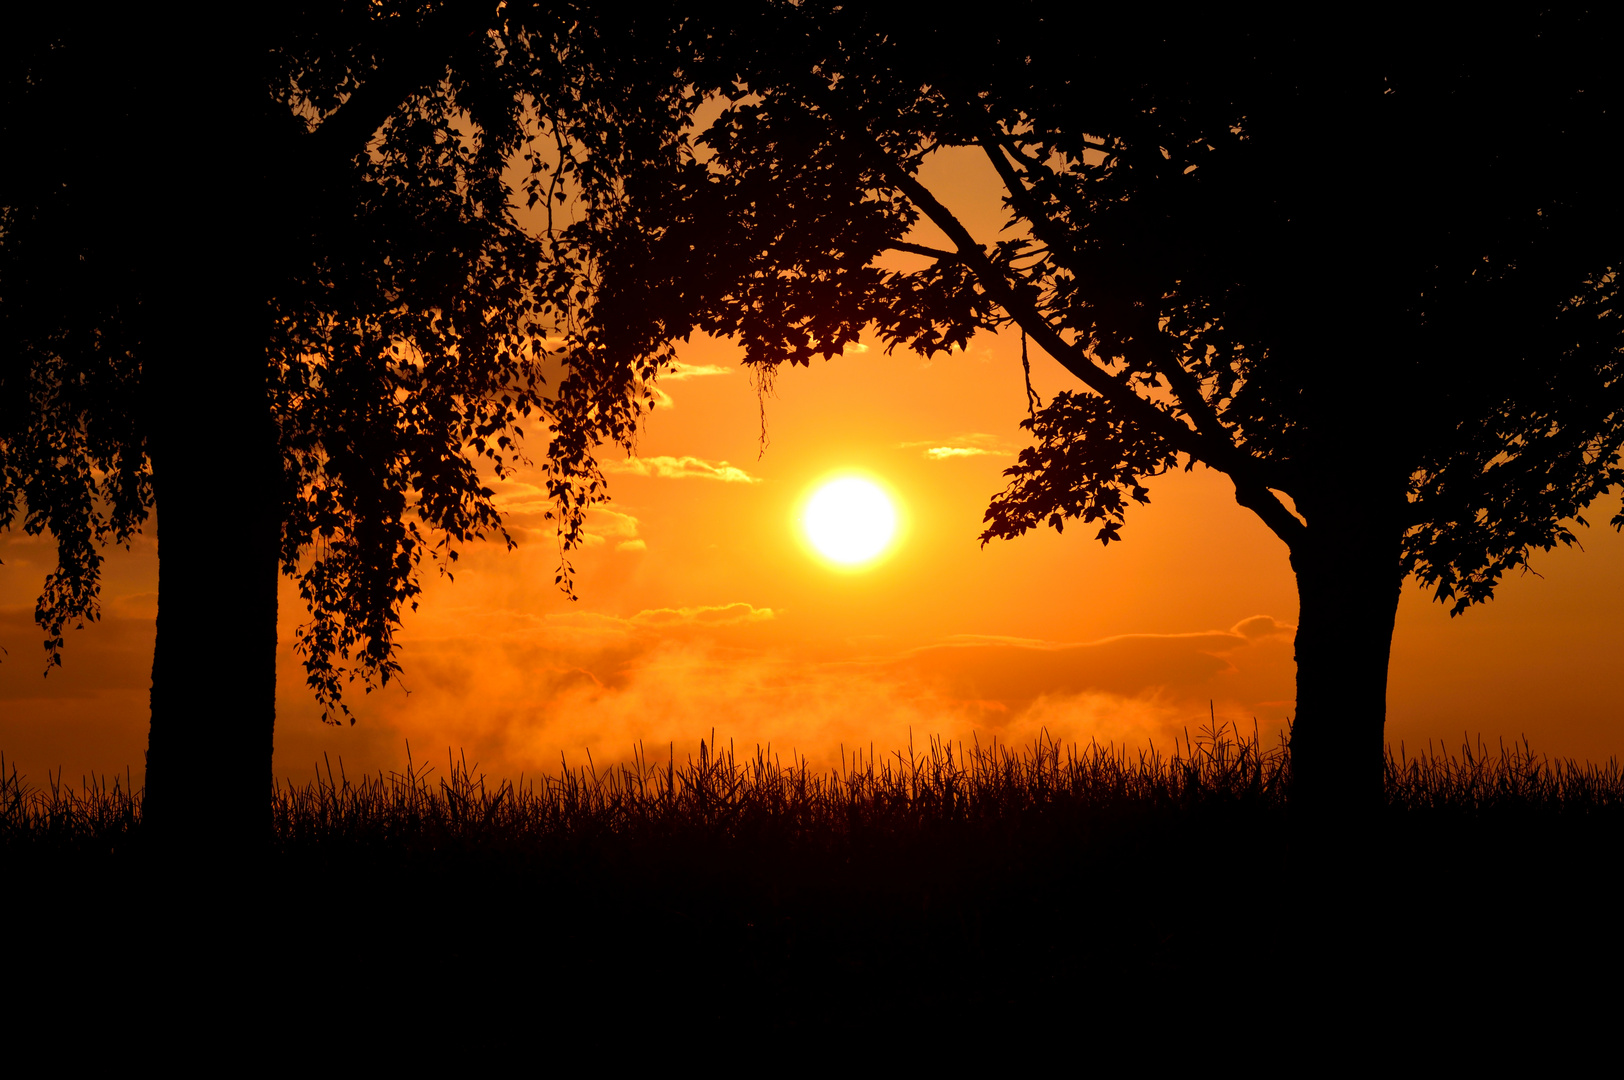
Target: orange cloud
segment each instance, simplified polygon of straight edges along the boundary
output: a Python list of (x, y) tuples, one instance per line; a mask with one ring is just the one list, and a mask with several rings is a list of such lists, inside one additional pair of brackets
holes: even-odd
[(601, 506), (587, 509), (584, 542), (589, 546), (601, 545), (610, 540), (620, 540), (616, 550), (628, 550), (628, 545), (635, 542), (638, 546), (629, 550), (643, 550), (646, 546), (636, 539), (638, 532), (638, 519), (634, 516)]
[(630, 623), (641, 626), (703, 625), (730, 625), (738, 623), (766, 621), (775, 617), (772, 608), (757, 608), (748, 603), (739, 602), (725, 605), (673, 608), (646, 609), (631, 617)]
[[(1044, 733), (1063, 742), (1167, 743), (1206, 722), (1211, 698), (1219, 719), (1247, 724), (1258, 699), (1289, 693), (1289, 646), (1284, 625), (1262, 615), (1226, 631), (1120, 636), (1087, 643), (1057, 643), (1000, 637), (957, 637), (919, 648), (874, 654), (859, 642), (812, 659), (790, 638), (775, 637), (782, 612), (744, 602), (647, 609), (626, 617), (579, 611), (536, 618), (512, 612), (477, 626), (462, 618), (455, 636), (413, 640), (405, 658), (411, 694), (369, 698), (363, 720), (392, 766), (402, 743), (461, 746), (494, 774), (555, 770), (561, 753), (578, 761), (589, 748), (598, 763), (620, 760), (637, 743), (688, 746), (711, 731), (746, 748), (770, 743), (826, 767), (857, 746), (889, 752), (936, 735), (960, 741), (1026, 743)], [(295, 738), (279, 735), (279, 752), (294, 767), (308, 751)]]
[(681, 381), (692, 378), (728, 375), (732, 373), (732, 368), (720, 365), (689, 364), (681, 362), (674, 362), (657, 377), (662, 381)]
[(937, 461), (960, 457), (991, 456), (1002, 456), (1005, 452), (974, 447), (958, 447), (943, 446), (926, 449), (925, 455), (929, 459)]
[(634, 457), (603, 462), (604, 472), (674, 479), (699, 478), (734, 483), (760, 483), (759, 479), (724, 461), (713, 462), (690, 456), (660, 456), (648, 458)]
[(1231, 655), (1259, 641), (1280, 637), (1291, 629), (1265, 615), (1246, 620), (1227, 631), (1158, 635), (1123, 635), (1088, 643), (1058, 644), (1005, 638), (965, 637), (915, 650), (893, 663), (950, 699), (961, 701), (998, 701), (1011, 711), (1024, 710), (1040, 699), (1094, 692), (1123, 697), (1159, 692), (1188, 690), (1209, 683), (1217, 674), (1237, 671)]
[(1003, 440), (994, 435), (981, 432), (971, 432), (944, 439), (910, 441), (899, 444), (899, 448), (906, 449), (924, 448), (924, 455), (928, 460), (939, 461), (968, 457), (1008, 455), (1009, 451), (1003, 448)]
[[(776, 617), (774, 609), (741, 602), (727, 604), (645, 609), (625, 618), (592, 612), (572, 612), (545, 616), (545, 625), (552, 630), (578, 630), (590, 635), (611, 631), (629, 632), (646, 629), (665, 630), (687, 627), (717, 627), (768, 621)], [(567, 649), (571, 643), (555, 638), (555, 644)], [(533, 624), (527, 620), (521, 625), (527, 628)]]
[(487, 482), (494, 494), (493, 502), (502, 513), (510, 531), (525, 533), (544, 529), (550, 533), (556, 525), (548, 519), (554, 506), (543, 484), (526, 482), (512, 478), (500, 479), (492, 477)]

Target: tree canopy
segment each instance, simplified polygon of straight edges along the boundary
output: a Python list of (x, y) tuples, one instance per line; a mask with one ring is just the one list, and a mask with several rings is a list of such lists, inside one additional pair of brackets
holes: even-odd
[[(1624, 478), (1618, 277), (1621, 238), (1610, 154), (1620, 132), (1607, 15), (1526, 7), (1471, 24), (1414, 14), (1280, 22), (1216, 11), (1173, 19), (1016, 1), (975, 22), (808, 0), (700, 10), (612, 11), (584, 3), (331, 4), (264, 8), (202, 47), (179, 15), (45, 13), (5, 43), (0, 139), (30, 166), (0, 175), (0, 523), (56, 536), (60, 560), (37, 609), (54, 658), (69, 622), (95, 616), (101, 543), (126, 541), (156, 507), (162, 532), (154, 747), (173, 640), (226, 671), (231, 650), (196, 638), (223, 582), (250, 579), (254, 656), (275, 642), (275, 570), (297, 575), (311, 616), (299, 639), (311, 687), (332, 706), (351, 672), (372, 684), (394, 674), (393, 632), (415, 597), (424, 554), (450, 562), (463, 541), (505, 533), (487, 481), (521, 461), (520, 438), (541, 426), (566, 550), (602, 486), (593, 447), (627, 441), (672, 343), (696, 329), (739, 338), (757, 372), (834, 356), (871, 326), (888, 346), (936, 353), (985, 330), (1015, 329), (1079, 383), (1030, 411), (1033, 440), (988, 511), (986, 540), (1080, 519), (1109, 545), (1155, 474), (1199, 463), (1217, 470), (1289, 548), (1301, 595), (1296, 768), (1323, 792), (1369, 792), (1378, 771), (1388, 649), (1400, 582), (1413, 573), (1458, 609), (1482, 600), (1533, 551), (1573, 539), (1568, 523)], [(972, 148), (1002, 179), (1009, 226), (997, 237), (975, 237), (919, 179), (921, 163), (946, 147)], [(242, 543), (210, 543), (225, 488), (250, 491)], [(275, 672), (257, 660), (254, 694), (269, 703)], [(714, 95), (721, 115), (697, 134), (691, 118)], [(884, 269), (882, 254), (923, 256), (919, 269)], [(207, 686), (184, 698), (201, 732)]]
[[(984, 330), (1011, 328), (1069, 370), (1080, 385), (1032, 408), (1032, 439), (987, 512), (986, 541), (1079, 519), (1110, 545), (1151, 476), (1199, 463), (1220, 471), (1290, 551), (1301, 594), (1296, 764), (1313, 789), (1368, 796), (1378, 790), (1388, 651), (1400, 583), (1413, 573), (1457, 612), (1484, 599), (1534, 551), (1573, 541), (1571, 522), (1624, 478), (1624, 361), (1618, 273), (1624, 250), (1611, 156), (1620, 134), (1609, 15), (1526, 7), (1467, 24), (1447, 15), (1280, 21), (1219, 11), (1173, 19), (1016, 3), (975, 24), (828, 3), (764, 7), (732, 33), (730, 106), (698, 141), (712, 154), (683, 211), (719, 229), (702, 254), (650, 246), (647, 276), (674, 292), (708, 282), (701, 326), (743, 340), (747, 362), (763, 370), (834, 355), (871, 325), (888, 346), (938, 352)], [(921, 163), (945, 147), (972, 147), (1002, 179), (1008, 224), (998, 237), (975, 237), (919, 179)], [(922, 269), (881, 270), (886, 250), (926, 256)], [(922, 221), (948, 239), (945, 247), (917, 243)]]
[[(308, 613), (296, 642), (310, 687), (335, 723), (351, 680), (372, 689), (397, 673), (395, 631), (418, 595), (425, 556), (449, 573), (460, 545), (483, 536), (509, 541), (491, 482), (540, 447), (561, 531), (560, 583), (569, 588), (568, 549), (581, 539), (582, 513), (604, 493), (596, 448), (628, 443), (671, 346), (666, 326), (605, 273), (609, 252), (638, 238), (643, 214), (695, 163), (685, 133), (697, 104), (689, 22), (676, 10), (626, 12), (583, 3), (338, 3), (252, 6), (203, 36), (189, 11), (38, 9), (1, 46), (0, 137), (23, 167), (0, 175), (0, 524), (54, 536), (59, 556), (36, 608), (53, 664), (68, 626), (97, 617), (102, 547), (157, 522), (159, 578), (145, 813), (156, 836), (210, 835), (230, 849), (262, 830), (274, 741), (278, 575), (296, 576)], [(208, 821), (178, 802), (186, 782), (206, 772), (234, 777)]]
[[(204, 278), (226, 277), (245, 303), (240, 332), (250, 337), (280, 463), (274, 489), (243, 496), (278, 503), (281, 569), (297, 577), (311, 616), (298, 642), (314, 692), (337, 710), (346, 678), (386, 681), (396, 669), (392, 640), (403, 609), (415, 603), (424, 554), (449, 566), (460, 544), (483, 535), (508, 539), (488, 481), (520, 463), (522, 436), (540, 433), (566, 547), (579, 538), (582, 511), (602, 490), (593, 448), (628, 441), (666, 346), (623, 296), (598, 294), (595, 249), (625, 230), (634, 193), (681, 162), (683, 123), (697, 100), (682, 75), (675, 16), (627, 17), (580, 4), (336, 4), (266, 8), (238, 34), (201, 46), (183, 21), (112, 9), (92, 21), (62, 10), (36, 13), (29, 31), (7, 37), (0, 137), (27, 168), (5, 169), (0, 189), (0, 523), (55, 537), (59, 559), (37, 607), (52, 662), (59, 663), (65, 626), (96, 617), (102, 544), (127, 541), (154, 509), (155, 367), (178, 335), (208, 334), (189, 309), (215, 298)], [(206, 381), (194, 387), (188, 450), (206, 455), (220, 426), (254, 423), (211, 402)], [(223, 236), (212, 252), (163, 259), (187, 228)]]

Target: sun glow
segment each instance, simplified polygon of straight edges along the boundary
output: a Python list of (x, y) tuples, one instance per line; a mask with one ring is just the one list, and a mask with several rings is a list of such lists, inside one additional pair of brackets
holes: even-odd
[(898, 514), (892, 499), (880, 485), (862, 477), (844, 476), (822, 483), (806, 503), (799, 519), (806, 539), (817, 553), (839, 567), (853, 569), (871, 564), (891, 546), (898, 530)]

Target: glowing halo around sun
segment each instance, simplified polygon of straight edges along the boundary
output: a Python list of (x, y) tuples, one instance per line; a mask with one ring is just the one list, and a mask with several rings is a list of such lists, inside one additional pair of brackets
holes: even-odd
[(847, 570), (863, 569), (875, 563), (892, 549), (899, 534), (900, 518), (895, 501), (882, 485), (863, 476), (847, 474), (827, 479), (818, 485), (801, 508), (799, 522), (802, 535), (813, 551), (835, 568)]

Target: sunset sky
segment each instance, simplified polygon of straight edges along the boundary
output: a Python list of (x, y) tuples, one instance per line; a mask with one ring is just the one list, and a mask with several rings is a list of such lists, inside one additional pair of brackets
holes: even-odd
[[(450, 745), (494, 775), (557, 771), (561, 753), (576, 763), (620, 760), (635, 742), (690, 754), (703, 736), (836, 762), (842, 745), (889, 752), (932, 737), (1029, 742), (1042, 728), (1063, 741), (1167, 742), (1216, 716), (1273, 737), (1292, 713), (1295, 592), (1283, 545), (1242, 507), (1224, 477), (1202, 468), (1152, 481), (1152, 505), (1130, 512), (1122, 543), (1103, 549), (1087, 526), (979, 547), (982, 513), (1021, 444), (1025, 401), (1018, 337), (979, 337), (965, 353), (927, 360), (869, 345), (807, 370), (785, 371), (761, 402), (733, 344), (697, 338), (683, 350), (630, 460), (610, 453), (612, 503), (591, 515), (591, 544), (576, 555), (578, 602), (569, 602), (552, 583), (558, 556), (537, 473), (498, 488), (520, 547), (476, 546), (464, 550), (454, 584), (428, 573), (420, 611), (404, 621), (402, 685), (351, 699), (359, 722), (339, 729), (321, 725), (291, 645), (304, 610), (291, 584), (283, 586), (276, 771), (301, 778), (324, 751), (353, 770), (399, 767), (406, 752), (440, 761)], [(1610, 495), (1575, 549), (1533, 558), (1534, 573), (1508, 580), (1493, 603), (1455, 619), (1411, 583), (1398, 610), (1387, 731), (1394, 745), (1526, 737), (1539, 752), (1599, 759), (1624, 754), (1624, 710), (1617, 678), (1624, 647), (1624, 540), (1604, 524), (1617, 508)], [(141, 774), (157, 580), (151, 528), (128, 552), (112, 552), (105, 569), (103, 622), (69, 635), (63, 667), (46, 678), (32, 606), (53, 555), (50, 540), (0, 533), (0, 751), (38, 782), (47, 770)], [(794, 512), (819, 480), (848, 469), (878, 477), (895, 495), (905, 528), (891, 554), (866, 571), (840, 573), (808, 554)], [(964, 157), (941, 157), (924, 176), (985, 240), (999, 224), (987, 177)], [(1034, 352), (1033, 383), (1043, 398), (1074, 383), (1051, 359)], [(222, 583), (222, 618), (229, 617), (229, 584)]]

